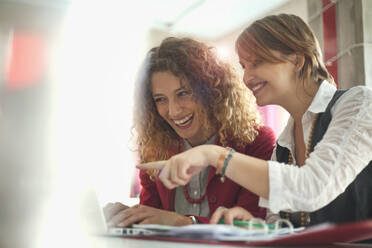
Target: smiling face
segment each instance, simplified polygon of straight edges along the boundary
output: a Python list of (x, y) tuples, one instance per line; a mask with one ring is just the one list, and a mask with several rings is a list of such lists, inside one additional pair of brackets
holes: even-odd
[(196, 103), (194, 97), (193, 92), (186, 80), (181, 81), (180, 79), (169, 72), (155, 72), (151, 78), (152, 96), (156, 105), (157, 110), (159, 114), (174, 130), (182, 138), (187, 139), (190, 144), (194, 146), (204, 143), (209, 136), (206, 132), (206, 125), (202, 125), (202, 106)]
[[(238, 51), (239, 57), (239, 61), (244, 71), (243, 81), (246, 85), (253, 93), (259, 106), (263, 106), (271, 104), (285, 105), (290, 96), (295, 92), (296, 86), (296, 77), (295, 64), (289, 61), (274, 63), (266, 62), (256, 59), (249, 61), (241, 56), (242, 53)], [(277, 57), (281, 56), (280, 52), (272, 51), (272, 54)]]

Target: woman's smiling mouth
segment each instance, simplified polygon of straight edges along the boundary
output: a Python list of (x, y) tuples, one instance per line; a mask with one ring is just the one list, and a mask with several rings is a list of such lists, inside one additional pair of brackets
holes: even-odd
[(177, 127), (182, 128), (188, 128), (192, 122), (194, 114), (190, 114), (181, 119), (175, 120), (172, 121), (176, 124)]
[(266, 81), (262, 81), (262, 82), (257, 83), (253, 85), (250, 85), (249, 88), (253, 93), (255, 96), (260, 90), (261, 92), (261, 90), (267, 83)]

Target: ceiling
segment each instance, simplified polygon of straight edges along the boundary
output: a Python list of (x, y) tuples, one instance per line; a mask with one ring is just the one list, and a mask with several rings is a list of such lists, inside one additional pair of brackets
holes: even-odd
[[(141, 19), (141, 14), (149, 15), (153, 28), (176, 35), (188, 35), (195, 36), (206, 39), (217, 39), (245, 25), (254, 19), (288, 2), (288, 0), (135, 0), (137, 5), (139, 2), (146, 10), (137, 14)], [(55, 8), (66, 8), (74, 1), (84, 2), (84, 0), (0, 0), (2, 2), (14, 3), (15, 2), (36, 5), (40, 5)], [(107, 4), (120, 3), (124, 8), (131, 4), (131, 1), (121, 0), (107, 0), (98, 2), (101, 4)], [(88, 7), (93, 3), (97, 3), (97, 1), (93, 0), (85, 2)]]
[(235, 30), (267, 12), (272, 10), (289, 1), (287, 0), (158, 0), (154, 1), (150, 1), (153, 15), (153, 27), (175, 34), (190, 35), (197, 36), (208, 39), (216, 39)]

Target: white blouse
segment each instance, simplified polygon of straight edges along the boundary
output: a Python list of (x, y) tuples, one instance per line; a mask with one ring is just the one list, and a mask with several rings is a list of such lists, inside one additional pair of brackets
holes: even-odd
[[(346, 188), (367, 165), (372, 159), (372, 89), (364, 86), (358, 86), (350, 89), (340, 97), (331, 110), (332, 118), (327, 131), (320, 142), (315, 146), (314, 150), (301, 168), (295, 166), (277, 162), (275, 149), (269, 164), (269, 181), (270, 185), (269, 200), (260, 197), (259, 206), (268, 208), (274, 213), (281, 211), (314, 211), (323, 207), (340, 195)], [(307, 145), (307, 142), (315, 113), (324, 112), (336, 89), (333, 85), (323, 81), (314, 99), (302, 119), (305, 141)], [(294, 121), (290, 116), (286, 127), (278, 139), (278, 144), (289, 149), (294, 155), (294, 139), (293, 135)]]

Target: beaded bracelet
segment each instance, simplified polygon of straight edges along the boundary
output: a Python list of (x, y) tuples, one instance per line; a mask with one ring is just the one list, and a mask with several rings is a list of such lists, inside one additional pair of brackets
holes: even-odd
[(228, 149), (228, 153), (222, 154), (220, 156), (217, 163), (217, 167), (216, 174), (221, 174), (221, 178), (220, 179), (222, 183), (225, 181), (225, 172), (228, 164), (232, 156), (235, 151), (235, 150), (229, 147), (225, 147)]

